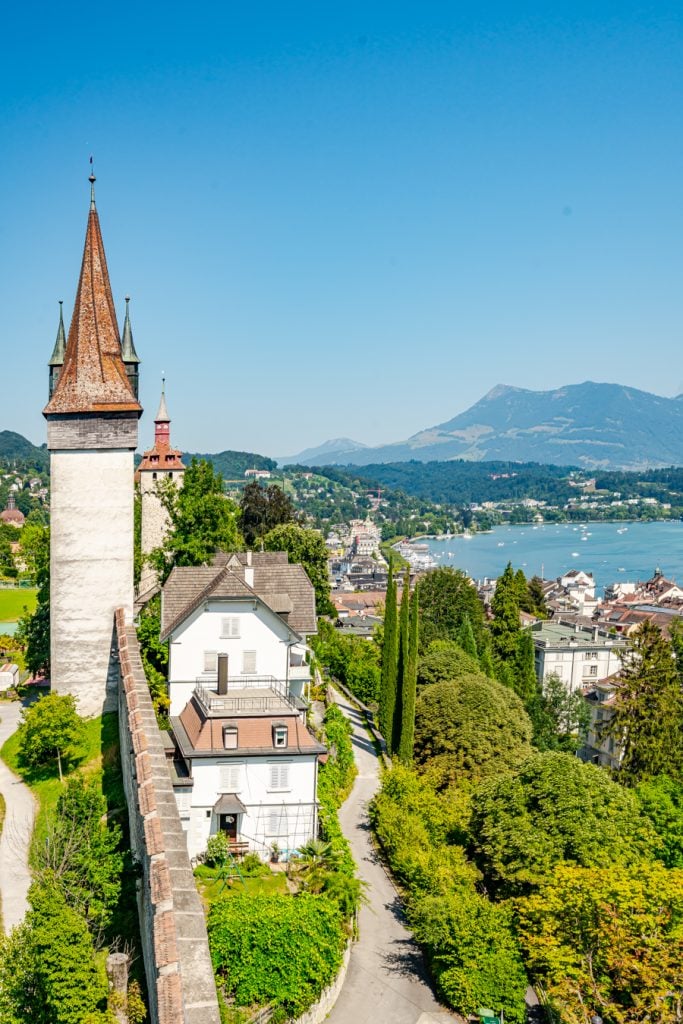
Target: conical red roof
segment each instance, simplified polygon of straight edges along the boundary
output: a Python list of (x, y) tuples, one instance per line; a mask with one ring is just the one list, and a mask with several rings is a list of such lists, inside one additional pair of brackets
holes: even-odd
[(93, 200), (89, 214), (81, 272), (66, 348), (63, 367), (53, 394), (43, 414), (118, 412), (142, 412), (141, 408), (132, 391), (121, 355), (120, 339), (97, 210)]

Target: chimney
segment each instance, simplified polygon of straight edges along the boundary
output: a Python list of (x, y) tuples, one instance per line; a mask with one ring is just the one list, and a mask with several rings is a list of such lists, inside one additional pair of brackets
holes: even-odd
[(252, 588), (254, 587), (254, 567), (250, 565), (244, 566), (244, 580), (247, 585)]
[(251, 566), (252, 564), (252, 553), (249, 549), (246, 553), (246, 562), (247, 566)]
[(217, 657), (217, 665), (218, 681), (217, 692), (219, 696), (227, 696), (228, 692), (228, 653), (219, 653)]
[(593, 640), (596, 641), (598, 640), (599, 632), (599, 627), (594, 625), (593, 630)]

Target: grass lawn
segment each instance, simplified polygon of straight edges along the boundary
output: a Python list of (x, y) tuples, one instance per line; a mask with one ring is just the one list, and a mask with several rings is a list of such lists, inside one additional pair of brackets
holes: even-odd
[[(71, 761), (63, 765), (65, 776), (79, 771), (88, 774), (101, 771), (103, 791), (110, 811), (118, 810), (126, 807), (118, 761), (118, 719), (114, 712), (98, 718), (85, 720), (84, 739)], [(56, 763), (38, 767), (24, 766), (19, 757), (20, 732), (16, 731), (5, 743), (0, 751), (0, 756), (11, 769), (22, 778), (35, 794), (39, 804), (39, 809), (32, 841), (32, 850), (44, 840), (48, 815), (54, 811), (62, 788)]]
[(31, 612), (35, 611), (37, 590), (33, 589), (23, 588), (14, 588), (8, 589), (0, 588), (0, 633), (2, 633), (1, 622), (15, 622), (23, 615), (25, 606)]
[(218, 871), (202, 867), (195, 876), (200, 895), (206, 908), (220, 895), (227, 893), (272, 894), (279, 893), (286, 894), (288, 890), (285, 872), (271, 873), (267, 875), (253, 877), (245, 876), (243, 883), (238, 876), (224, 882), (218, 875)]

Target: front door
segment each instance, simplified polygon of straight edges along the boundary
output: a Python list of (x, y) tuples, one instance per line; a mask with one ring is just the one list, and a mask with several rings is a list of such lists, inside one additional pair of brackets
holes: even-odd
[(236, 842), (237, 838), (237, 815), (233, 814), (219, 814), (219, 828), (228, 838), (232, 842)]

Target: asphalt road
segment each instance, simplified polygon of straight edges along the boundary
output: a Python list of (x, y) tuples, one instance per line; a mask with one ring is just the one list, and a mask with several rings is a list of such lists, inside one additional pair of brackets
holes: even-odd
[[(22, 921), (28, 908), (26, 896), (31, 880), (28, 864), (28, 850), (36, 812), (35, 800), (27, 786), (0, 760), (0, 790), (6, 801), (6, 814), (0, 842), (0, 896), (2, 903), (2, 919), (6, 934)], [(19, 725), (22, 706), (19, 702), (0, 702), (0, 747)]]
[(379, 787), (379, 766), (374, 747), (363, 726), (361, 715), (343, 696), (336, 694), (337, 703), (352, 723), (354, 750), (358, 773), (352, 792), (339, 813), (341, 826), (351, 846), (361, 877), (367, 886), (365, 893), (368, 903), (361, 908), (359, 919), (359, 941), (354, 944), (346, 980), (339, 997), (327, 1020), (331, 1024), (444, 1024), (461, 1020), (437, 1001), (424, 969), (422, 956), (405, 926), (400, 902), (394, 887), (372, 845), (367, 805)]

